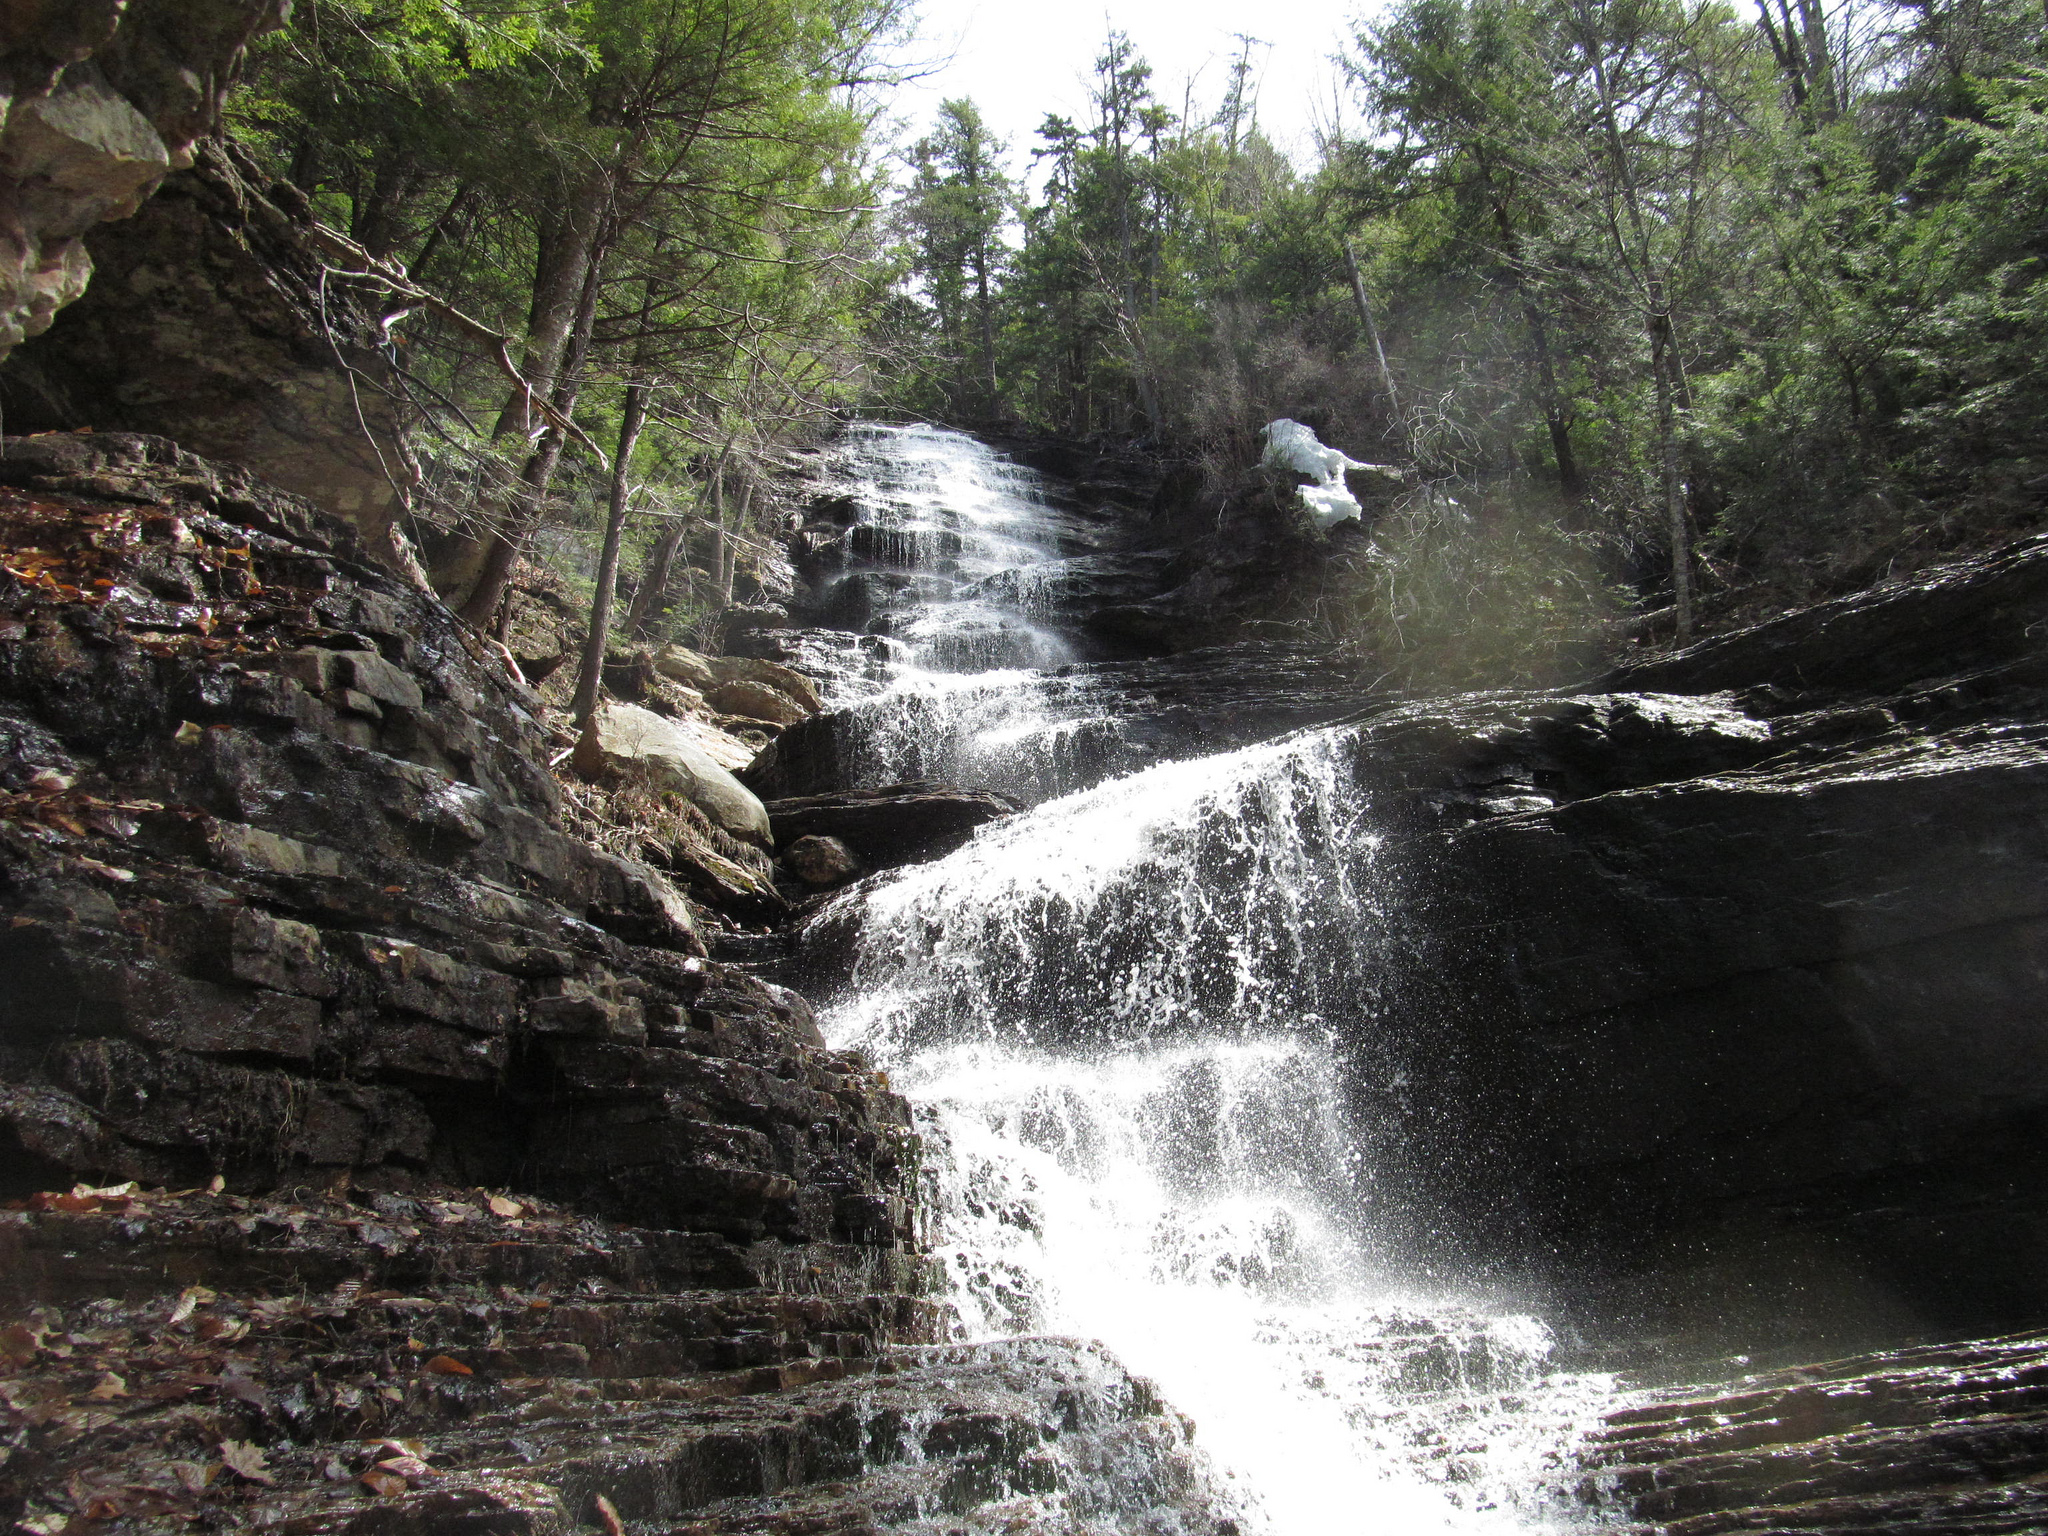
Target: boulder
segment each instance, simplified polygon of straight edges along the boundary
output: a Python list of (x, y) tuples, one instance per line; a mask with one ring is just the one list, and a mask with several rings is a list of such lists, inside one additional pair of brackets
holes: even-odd
[(778, 726), (791, 725), (813, 713), (781, 690), (762, 683), (746, 680), (737, 680), (719, 685), (705, 695), (706, 702), (716, 711)]
[(736, 775), (748, 768), (759, 753), (759, 747), (697, 715), (675, 717), (672, 723), (702, 749), (719, 766)]
[(587, 779), (629, 770), (645, 772), (656, 786), (682, 794), (701, 809), (712, 822), (734, 836), (765, 845), (770, 841), (771, 824), (761, 801), (712, 757), (693, 733), (674, 721), (633, 705), (603, 704), (579, 740), (571, 763)]
[(653, 656), (653, 667), (661, 676), (702, 693), (716, 686), (720, 680), (709, 659), (688, 648), (676, 645), (666, 645)]
[(787, 625), (790, 616), (787, 608), (776, 604), (755, 604), (727, 609), (723, 617), (724, 627), (728, 634), (736, 634), (756, 629), (775, 628)]
[(721, 656), (707, 659), (717, 681), (721, 684), (748, 682), (771, 688), (795, 700), (804, 707), (806, 713), (815, 713), (823, 708), (822, 699), (811, 679), (793, 668), (773, 661), (743, 656)]
[(824, 836), (840, 842), (865, 868), (876, 869), (940, 857), (964, 844), (980, 826), (1019, 810), (1018, 802), (993, 792), (964, 789), (931, 781), (915, 781), (872, 789), (772, 801), (767, 807), (777, 846), (787, 852), (800, 840)]
[(845, 842), (835, 837), (815, 835), (805, 835), (794, 840), (783, 852), (784, 863), (805, 883), (818, 886), (837, 885), (860, 874), (859, 861)]

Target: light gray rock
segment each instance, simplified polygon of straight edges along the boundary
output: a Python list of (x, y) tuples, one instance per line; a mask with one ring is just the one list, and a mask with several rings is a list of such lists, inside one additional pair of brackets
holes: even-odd
[(579, 741), (572, 762), (577, 772), (590, 779), (636, 767), (661, 787), (685, 795), (719, 826), (731, 834), (766, 847), (772, 844), (770, 824), (764, 804), (705, 751), (692, 735), (667, 718), (633, 705), (610, 704), (602, 706)]
[(780, 689), (763, 683), (746, 680), (736, 680), (718, 686), (705, 695), (706, 702), (722, 713), (781, 726), (793, 724), (810, 716), (814, 712)]
[(720, 679), (710, 660), (694, 650), (677, 645), (667, 645), (654, 655), (654, 668), (661, 676), (701, 693), (707, 692), (718, 685)]

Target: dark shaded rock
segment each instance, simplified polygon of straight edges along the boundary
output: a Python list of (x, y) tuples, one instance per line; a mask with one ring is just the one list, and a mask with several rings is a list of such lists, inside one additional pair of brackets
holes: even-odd
[(161, 434), (195, 453), (244, 465), (272, 484), (299, 494), (356, 525), (372, 558), (387, 569), (420, 581), (415, 555), (394, 521), (401, 506), (398, 395), (385, 354), (380, 290), (333, 275), (333, 257), (315, 243), (306, 206), (281, 206), (266, 193), (260, 168), (230, 141), (199, 144), (190, 168), (176, 172), (135, 216), (96, 228), (85, 240), (99, 277), (46, 336), (20, 349), (0, 371), (0, 395), (10, 432), (84, 429)]
[[(99, 1365), (125, 1384), (121, 1412), (34, 1421), (7, 1407), (14, 1444), (0, 1486), (12, 1509), (97, 1501), (147, 1530), (199, 1517), (223, 1530), (570, 1531), (600, 1493), (636, 1516), (664, 1506), (671, 1514), (921, 1458), (948, 1472), (987, 1467), (1000, 1485), (1009, 1464), (1046, 1448), (1041, 1399), (1062, 1390), (1091, 1411), (1065, 1423), (1078, 1449), (1092, 1437), (1166, 1430), (1161, 1447), (1184, 1438), (1145, 1386), (1082, 1346), (928, 1354), (911, 1347), (947, 1336), (940, 1307), (900, 1293), (906, 1270), (863, 1261), (878, 1249), (803, 1249), (599, 1221), (546, 1203), (436, 1186), (407, 1195), (294, 1193), (290, 1200), (127, 1189), (87, 1198), (41, 1196), (0, 1217), (0, 1305), (7, 1309), (9, 1386), (24, 1402), (61, 1402), (72, 1353), (65, 1328), (94, 1329)], [(179, 1461), (216, 1465), (223, 1438), (268, 1448), (264, 1478), (178, 1479)], [(392, 1455), (384, 1439), (412, 1441), (416, 1455), (391, 1482), (367, 1487), (355, 1475)], [(972, 1377), (981, 1389), (919, 1418), (903, 1410)], [(971, 1437), (973, 1424), (1010, 1425), (1011, 1454)], [(944, 1431), (895, 1440), (911, 1421)]]
[(1462, 1213), (1478, 1250), (1529, 1245), (1610, 1274), (1605, 1300), (1649, 1329), (1694, 1329), (1732, 1349), (1762, 1332), (1821, 1341), (1915, 1324), (1959, 1332), (2024, 1324), (2048, 1313), (2048, 1203), (2037, 1193), (2048, 1092), (2048, 696), (2025, 630), (2048, 619), (2048, 543), (2036, 542), (1878, 592), (1782, 619), (1616, 680), (1748, 685), (1739, 692), (1479, 695), (1386, 709), (1359, 730), (1356, 760), (1387, 834), (1376, 865), (1390, 895), (1392, 953), (1377, 1017), (1419, 1075), (1375, 1103), (1404, 1118), (1432, 1199)]
[[(858, 1239), (838, 1213), (851, 1197), (898, 1202), (910, 1145), (906, 1109), (853, 1058), (824, 1052), (800, 999), (703, 959), (697, 914), (666, 875), (564, 833), (531, 698), (435, 599), (363, 562), (355, 535), (305, 502), (149, 438), (101, 434), (10, 441), (0, 459), (0, 541), (18, 570), (34, 549), (40, 577), (0, 582), (0, 722), (39, 766), (0, 806), (0, 1072), (7, 1132), (30, 1168), (103, 1181), (129, 1177), (200, 1186), (218, 1172), (240, 1189), (306, 1179), (401, 1186), (436, 1177), (550, 1188), (593, 1210), (749, 1242), (904, 1244), (902, 1229), (862, 1217)], [(764, 854), (707, 870), (724, 845), (705, 827), (696, 873), (779, 908)], [(181, 570), (191, 597), (154, 595), (131, 572)]]
[(929, 781), (917, 781), (878, 788), (771, 801), (766, 804), (777, 847), (784, 850), (805, 837), (831, 837), (843, 842), (864, 867), (873, 870), (939, 857), (964, 844), (978, 827), (1019, 810), (1016, 803), (993, 792), (961, 789)]
[[(62, 1403), (74, 1364), (64, 1328), (92, 1319), (96, 1357), (126, 1385), (120, 1412), (20, 1425), (0, 1497), (102, 1501), (140, 1525), (203, 1516), (213, 1529), (299, 1532), (566, 1532), (602, 1526), (600, 1500), (637, 1528), (692, 1532), (876, 1530), (910, 1508), (1013, 1516), (1024, 1497), (1057, 1526), (1171, 1516), (1189, 1536), (1223, 1536), (1220, 1502), (1189, 1443), (1194, 1429), (1097, 1346), (1059, 1338), (942, 1345), (948, 1322), (933, 1303), (877, 1291), (799, 1294), (774, 1254), (709, 1237), (601, 1222), (530, 1200), (495, 1208), (484, 1190), (435, 1188), (409, 1198), (304, 1196), (285, 1202), (139, 1191), (0, 1216), (0, 1298), (44, 1305), (9, 1336), (11, 1392), (23, 1402)], [(178, 1480), (178, 1461), (216, 1466), (222, 1439), (266, 1447), (262, 1480), (222, 1475), (194, 1490)], [(805, 1254), (813, 1277), (830, 1254)]]
[(1657, 1399), (1606, 1415), (1579, 1457), (1590, 1473), (1583, 1493), (1590, 1503), (1617, 1501), (1638, 1523), (1625, 1529), (1691, 1536), (1750, 1531), (1836, 1533), (1907, 1530), (1936, 1533), (2025, 1533), (2048, 1526), (2048, 1340), (2036, 1335), (1966, 1344), (1926, 1346), (1767, 1373), (1722, 1388)]
[(805, 883), (817, 886), (829, 886), (843, 883), (861, 873), (861, 864), (846, 843), (835, 837), (812, 834), (796, 838), (783, 851), (783, 861)]
[(1998, 667), (2017, 667), (2031, 683), (2048, 682), (2048, 664), (2036, 625), (2048, 601), (2048, 539), (2036, 536), (1960, 565), (1943, 567), (1823, 603), (1656, 658), (1620, 665), (1602, 685), (1619, 690), (1711, 691), (1768, 685), (1785, 689), (1873, 692), (1899, 689), (1931, 678), (1975, 673)]

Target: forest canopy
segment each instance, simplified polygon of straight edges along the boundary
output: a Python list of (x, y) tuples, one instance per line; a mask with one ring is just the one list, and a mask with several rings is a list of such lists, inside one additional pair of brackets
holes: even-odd
[[(1323, 140), (1314, 166), (1293, 166), (1260, 136), (1242, 56), (1212, 110), (1176, 113), (1126, 39), (1112, 33), (1097, 62), (1087, 122), (1048, 116), (1030, 146), (989, 146), (970, 102), (955, 103), (919, 150), (903, 216), (929, 349), (904, 403), (958, 420), (997, 411), (1044, 431), (1129, 433), (1207, 460), (1216, 475), (1256, 458), (1256, 431), (1276, 416), (1303, 419), (1356, 455), (1409, 464), (1464, 502), (1602, 546), (1604, 567), (1644, 606), (1747, 584), (1778, 604), (1861, 583), (1940, 552), (2035, 525), (2047, 497), (2048, 91), (2041, 8), (2011, 0), (1885, 5), (1766, 0), (1745, 8), (1686, 0), (1402, 0), (1359, 28), (1342, 64), (1366, 128)], [(1016, 190), (1028, 156), (1044, 189), (1030, 198)]]
[(255, 56), (230, 126), (356, 248), (444, 302), (394, 316), (391, 351), (407, 401), (410, 494), (438, 587), (474, 623), (501, 622), (507, 580), (535, 541), (580, 528), (606, 594), (629, 566), (635, 627), (688, 623), (728, 602), (761, 516), (766, 454), (862, 410), (1136, 443), (1225, 485), (1256, 461), (1262, 424), (1292, 416), (1358, 456), (1397, 465), (1428, 494), (1397, 509), (1440, 564), (1448, 525), (1492, 527), (1528, 562), (1687, 631), (1700, 604), (1723, 616), (1811, 598), (2035, 526), (2048, 499), (2048, 69), (2034, 0), (1757, 0), (1752, 9), (1694, 0), (1402, 0), (1359, 26), (1342, 64), (1364, 128), (1323, 137), (1312, 164), (1295, 165), (1261, 134), (1249, 43), (1211, 105), (1161, 85), (1125, 35), (1107, 33), (1082, 119), (1047, 115), (1030, 144), (1003, 143), (969, 100), (949, 101), (919, 140), (893, 153), (881, 130), (912, 19), (897, 0), (594, 0), (535, 8), (500, 0), (314, 0)]

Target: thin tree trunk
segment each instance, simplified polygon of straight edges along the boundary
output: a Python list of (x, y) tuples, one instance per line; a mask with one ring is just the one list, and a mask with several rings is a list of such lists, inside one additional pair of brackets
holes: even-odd
[[(501, 527), (495, 532), (473, 589), (458, 610), (459, 616), (481, 630), (497, 613), (511, 573), (534, 527), (539, 520), (564, 444), (562, 431), (551, 426), (543, 433), (534, 452), (529, 456)], [(551, 403), (559, 417), (572, 416), (580, 387), (582, 366), (587, 354), (609, 241), (592, 248), (586, 265), (583, 284)]]
[(721, 588), (721, 605), (729, 609), (732, 605), (736, 574), (737, 542), (744, 534), (755, 486), (754, 478), (750, 474), (741, 488), (741, 494), (732, 529), (726, 536)]
[(1381, 384), (1386, 395), (1394, 424), (1400, 436), (1404, 451), (1413, 457), (1414, 445), (1399, 403), (1398, 394), (1387, 360), (1351, 240), (1347, 235), (1342, 242), (1356, 307), (1374, 352)]
[(975, 263), (981, 336), (982, 343), (987, 417), (992, 421), (997, 414), (998, 398), (992, 306), (988, 277), (988, 252), (984, 244), (977, 249)]
[(1502, 254), (1508, 285), (1514, 290), (1524, 314), (1538, 376), (1544, 418), (1551, 444), (1561, 491), (1575, 501), (1582, 498), (1584, 487), (1571, 438), (1571, 419), (1563, 404), (1542, 312), (1523, 277), (1519, 254), (1519, 242), (1504, 203), (1495, 197), (1491, 208), (1502, 243)]
[(586, 724), (596, 708), (617, 586), (619, 552), (630, 496), (629, 470), (644, 420), (648, 386), (637, 381), (627, 387), (612, 471), (607, 520), (596, 580), (596, 589), (571, 713), (578, 726)]
[[(582, 298), (589, 291), (593, 263), (599, 262), (604, 185), (595, 179), (585, 185), (573, 203), (542, 234), (537, 252), (521, 371), (535, 392), (558, 389), (566, 352), (572, 345)], [(433, 576), (437, 593), (466, 617), (481, 606), (483, 617), (471, 620), (481, 628), (496, 601), (480, 605), (475, 601), (500, 539), (494, 528), (455, 535), (435, 556)], [(533, 434), (533, 401), (526, 388), (513, 387), (506, 396), (491, 433), (494, 444)], [(522, 477), (502, 474), (480, 496), (488, 504), (496, 501), (500, 523), (524, 516)]]
[(625, 628), (628, 636), (638, 638), (646, 633), (655, 615), (656, 608), (669, 583), (674, 559), (685, 537), (688, 524), (678, 515), (650, 550), (628, 613)]
[(725, 458), (722, 454), (711, 484), (713, 543), (711, 574), (714, 594), (718, 595), (722, 608), (727, 584), (726, 572), (730, 551), (725, 519), (725, 487), (724, 482)]
[(1689, 644), (1692, 632), (1692, 594), (1689, 535), (1677, 439), (1676, 406), (1672, 377), (1673, 338), (1668, 323), (1660, 317), (1652, 323), (1652, 362), (1659, 426), (1661, 466), (1668, 536), (1670, 542), (1674, 616), (1677, 644)]
[[(669, 583), (673, 559), (686, 540), (689, 523), (679, 517), (651, 552), (628, 618), (629, 633), (643, 635), (655, 619), (655, 610)], [(701, 519), (717, 475), (721, 471), (733, 442), (729, 439), (721, 450), (712, 475), (701, 488), (693, 511)]]

